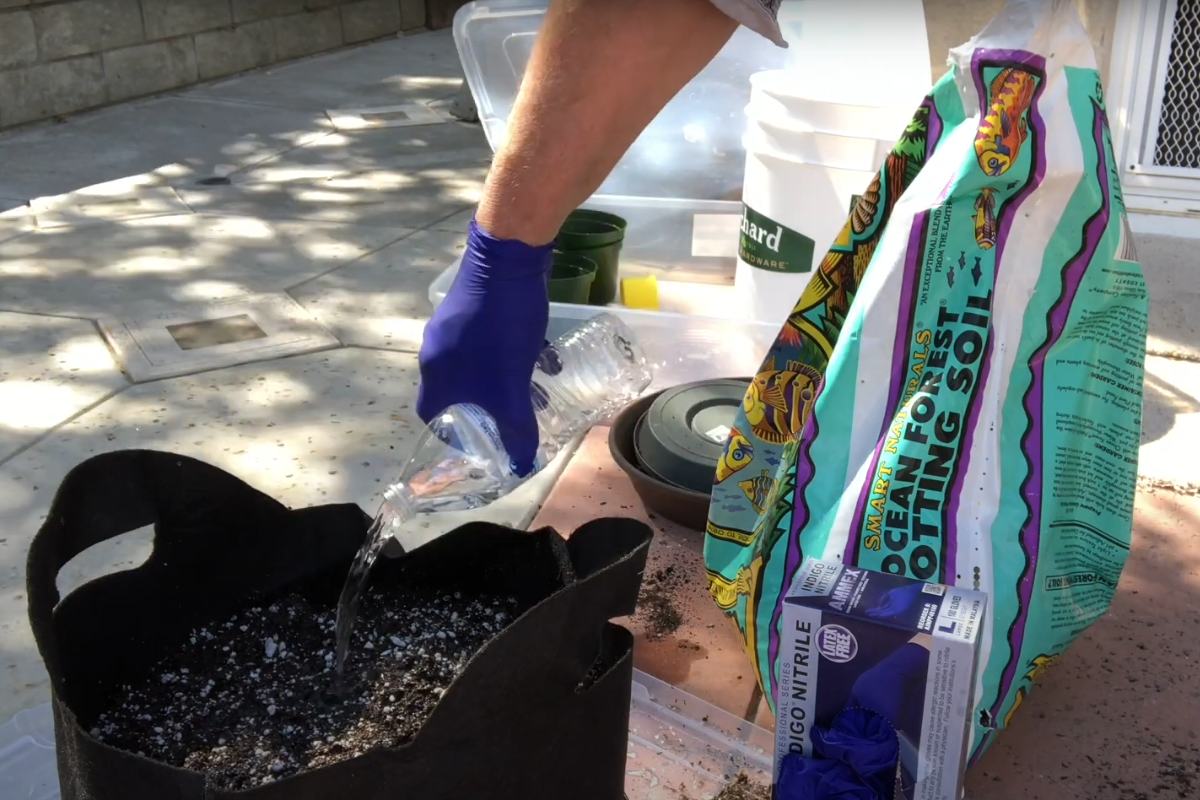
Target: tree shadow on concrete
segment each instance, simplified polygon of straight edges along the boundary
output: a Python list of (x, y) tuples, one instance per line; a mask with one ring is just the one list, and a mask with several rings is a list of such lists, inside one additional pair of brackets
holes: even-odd
[[(112, 317), (248, 294), (285, 290), (332, 271), (473, 206), (486, 171), (486, 161), (473, 157), (437, 167), (380, 167), (375, 170), (327, 178), (204, 187), (182, 192), (184, 212), (39, 229), (0, 242), (0, 309), (89, 318)], [(86, 206), (75, 206), (62, 213), (86, 214)]]
[[(408, 104), (434, 105), (453, 96), (461, 83), (462, 71), (450, 31), (395, 38), (331, 53), (196, 87), (175, 94), (135, 101), (0, 135), (4, 167), (0, 177), (0, 202), (10, 205), (133, 176), (142, 176), (145, 185), (180, 185), (206, 176), (225, 175), (336, 133), (327, 110)], [(414, 129), (393, 128), (399, 140)]]
[(0, 463), (20, 450), (31, 445), (46, 431), (129, 385), (115, 364), (111, 353), (90, 322), (26, 314), (0, 313)]
[[(383, 481), (390, 480), (420, 423), (414, 412), (418, 332), (429, 312), (428, 284), (458, 253), (463, 214), (473, 207), (491, 154), (480, 128), (457, 123), (345, 133), (333, 131), (324, 112), (340, 96), (361, 105), (433, 101), (457, 89), (458, 60), (448, 37), (414, 37), (365, 48), (365, 63), (349, 50), (301, 65), (100, 112), (0, 138), (0, 309), (85, 327), (52, 335), (47, 350), (101, 343), (91, 325), (98, 318), (149, 314), (219, 298), (292, 289), (320, 321), (328, 298), (349, 314), (383, 294), (388, 302), (373, 308), (381, 321), (395, 311), (411, 336), (131, 386), (90, 409), (73, 394), (70, 409), (34, 427), (24, 450), (0, 452), (0, 721), (48, 698), (45, 677), (25, 619), (24, 564), (27, 548), (60, 482), (71, 468), (95, 453), (142, 447), (185, 453), (230, 471), (292, 506), (348, 501), (371, 507)], [(88, 553), (64, 572), (68, 586), (139, 563), (149, 550), (144, 530)], [(0, 428), (31, 412), (28, 399), (0, 408)], [(69, 389), (106, 390), (111, 368), (100, 379), (79, 375)], [(2, 355), (34, 358), (25, 339), (4, 341)], [(213, 176), (228, 178), (228, 185), (198, 185)]]

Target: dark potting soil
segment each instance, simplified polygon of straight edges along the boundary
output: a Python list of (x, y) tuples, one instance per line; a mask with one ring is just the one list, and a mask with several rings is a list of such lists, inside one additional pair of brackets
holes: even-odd
[(766, 785), (753, 782), (742, 772), (716, 796), (715, 800), (771, 800), (771, 787)]
[(251, 607), (224, 621), (193, 631), (177, 652), (158, 664), (142, 684), (127, 687), (90, 731), (101, 742), (172, 765), (208, 773), (215, 784), (224, 790), (240, 790), (352, 758), (374, 748), (400, 746), (413, 738), (472, 655), (524, 611), (515, 600), (490, 597), (398, 595), (369, 591), (364, 598), (341, 685), (335, 685), (334, 652), (335, 610), (331, 607), (317, 607), (295, 594), (269, 605)]
[(683, 576), (672, 564), (663, 568), (647, 573), (644, 577), (637, 605), (636, 616), (645, 621), (647, 638), (651, 641), (661, 641), (678, 629), (683, 624), (683, 617), (674, 601), (674, 597), (683, 582)]

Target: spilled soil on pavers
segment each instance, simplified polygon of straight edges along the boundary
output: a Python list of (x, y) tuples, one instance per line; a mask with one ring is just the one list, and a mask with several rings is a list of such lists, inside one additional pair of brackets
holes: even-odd
[(766, 785), (753, 782), (744, 774), (739, 774), (736, 779), (724, 787), (720, 793), (716, 796), (715, 800), (771, 800), (771, 787)]
[(679, 629), (684, 620), (676, 601), (676, 597), (684, 582), (684, 574), (674, 565), (669, 565), (653, 570), (648, 569), (644, 577), (637, 605), (636, 618), (644, 623), (647, 638), (651, 641), (661, 641)]
[(207, 773), (224, 790), (240, 790), (358, 756), (376, 747), (397, 747), (413, 739), (446, 690), (477, 651), (524, 611), (515, 600), (493, 597), (410, 595), (369, 591), (364, 599), (342, 682), (335, 681), (334, 656), (335, 609), (314, 606), (298, 594), (257, 606), (193, 631), (174, 654), (160, 662), (140, 684), (125, 687), (90, 731), (101, 742), (169, 764)]

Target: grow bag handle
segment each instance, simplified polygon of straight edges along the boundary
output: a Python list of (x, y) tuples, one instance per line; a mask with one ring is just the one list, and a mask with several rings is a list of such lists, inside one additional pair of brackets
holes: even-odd
[[(239, 536), (240, 531), (286, 529), (288, 547), (307, 548), (313, 559), (350, 559), (362, 537), (322, 535), (322, 525), (302, 524), (304, 512), (291, 512), (282, 504), (219, 468), (185, 456), (152, 450), (126, 450), (94, 456), (72, 469), (57, 490), (45, 521), (31, 543), (27, 561), (27, 590), (31, 628), (56, 694), (63, 697), (64, 671), (53, 615), (61, 599), (57, 586), (58, 573), (70, 560), (92, 546), (149, 525), (154, 525), (153, 551), (145, 563), (134, 569), (100, 577), (74, 590), (83, 595), (116, 579), (129, 584), (129, 593), (135, 595), (143, 579), (168, 575), (176, 585), (199, 591), (210, 581), (217, 567), (232, 554), (213, 537), (213, 530), (236, 538), (236, 557), (246, 565), (244, 572), (254, 576), (256, 585), (283, 585), (302, 564), (278, 558), (276, 548), (285, 544), (276, 537)], [(346, 514), (346, 506), (330, 506), (324, 508)], [(147, 614), (171, 612), (148, 609)], [(285, 517), (297, 518), (289, 524), (282, 521)]]
[(532, 564), (551, 565), (550, 550), (566, 551), (573, 573), (556, 589), (480, 650), (442, 698), (416, 740), (448, 747), (470, 735), (461, 720), (513, 716), (515, 698), (556, 698), (543, 705), (533, 701), (512, 724), (514, 729), (537, 724), (533, 719), (547, 709), (562, 708), (566, 698), (573, 696), (605, 646), (606, 632), (612, 633), (611, 620), (633, 614), (653, 534), (648, 525), (634, 519), (608, 518), (590, 521), (576, 530), (564, 544), (557, 531), (547, 528), (523, 534), (486, 523), (472, 523), (458, 530), (454, 537), (441, 537), (413, 553), (413, 557), (422, 559), (422, 568), (436, 570), (453, 560), (439, 555), (438, 549), (472, 554), (486, 562), (496, 553), (541, 552), (530, 561), (530, 579), (534, 581)]
[(634, 519), (613, 517), (590, 521), (576, 530), (566, 542), (576, 572), (575, 583), (566, 587), (564, 593), (570, 594), (574, 611), (570, 622), (566, 623), (562, 632), (566, 641), (571, 642), (578, 659), (575, 669), (581, 668), (585, 671), (591, 667), (597, 654), (597, 641), (604, 627), (613, 619), (634, 614), (653, 535), (649, 526)]
[(597, 598), (592, 605), (597, 617), (605, 621), (634, 613), (653, 532), (647, 525), (634, 519), (614, 517), (590, 521), (576, 530), (565, 543), (575, 571), (575, 580), (591, 585), (603, 581), (604, 600)]

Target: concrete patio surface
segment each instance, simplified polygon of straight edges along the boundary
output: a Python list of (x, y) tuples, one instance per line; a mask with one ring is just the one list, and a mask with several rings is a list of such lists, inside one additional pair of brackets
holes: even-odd
[[(45, 676), (25, 618), (24, 555), (57, 486), (70, 468), (93, 454), (131, 447), (182, 452), (214, 463), (292, 505), (351, 501), (371, 507), (384, 480), (393, 475), (420, 425), (415, 413), (416, 351), (429, 312), (428, 285), (462, 250), (466, 225), (492, 154), (479, 127), (451, 121), (436, 125), (336, 131), (326, 110), (415, 104), (448, 106), (462, 75), (449, 32), (395, 39), (0, 137), (0, 436), (0, 722), (48, 698)], [(337, 347), (151, 382), (133, 383), (99, 333), (96, 320), (154, 316), (203, 303), (285, 291), (337, 339)], [(63, 570), (62, 589), (144, 560), (151, 544), (146, 530), (89, 550)], [(560, 465), (487, 511), (488, 517), (512, 525), (526, 525), (557, 473)], [(453, 515), (430, 524), (451, 527), (464, 521)]]
[[(0, 721), (49, 699), (46, 679), (26, 620), (24, 563), (28, 545), (66, 471), (93, 454), (134, 447), (174, 450), (213, 463), (291, 505), (354, 501), (369, 509), (420, 427), (413, 408), (417, 383), (416, 350), (429, 312), (428, 285), (456, 258), (491, 155), (480, 127), (451, 121), (423, 126), (338, 131), (327, 110), (417, 103), (438, 111), (450, 105), (462, 73), (448, 31), (390, 40), (0, 136)], [(1200, 274), (1190, 240), (1143, 235), (1138, 242), (1153, 303), (1135, 550), (1113, 610), (1047, 678), (1044, 691), (1031, 697), (1011, 730), (972, 776), (973, 798), (1171, 798), (1185, 775), (1200, 797), (1196, 763), (1200, 685), (1194, 677), (1200, 601), (1200, 376)], [(285, 293), (336, 339), (336, 344), (278, 358), (141, 383), (131, 381), (99, 333), (98, 320), (151, 317), (191, 306), (265, 293)], [(648, 648), (673, 682), (726, 696), (732, 712), (753, 715), (748, 687), (692, 671), (726, 650), (730, 634), (703, 626), (698, 650), (676, 653), (661, 641)], [(149, 553), (148, 531), (137, 531), (80, 555), (59, 577), (64, 590), (107, 571), (132, 567)], [(524, 525), (534, 518), (566, 460), (485, 514), (505, 524)], [(585, 506), (546, 513), (557, 524), (601, 512), (598, 488)], [(676, 545), (681, 558), (697, 558), (695, 543)]]

